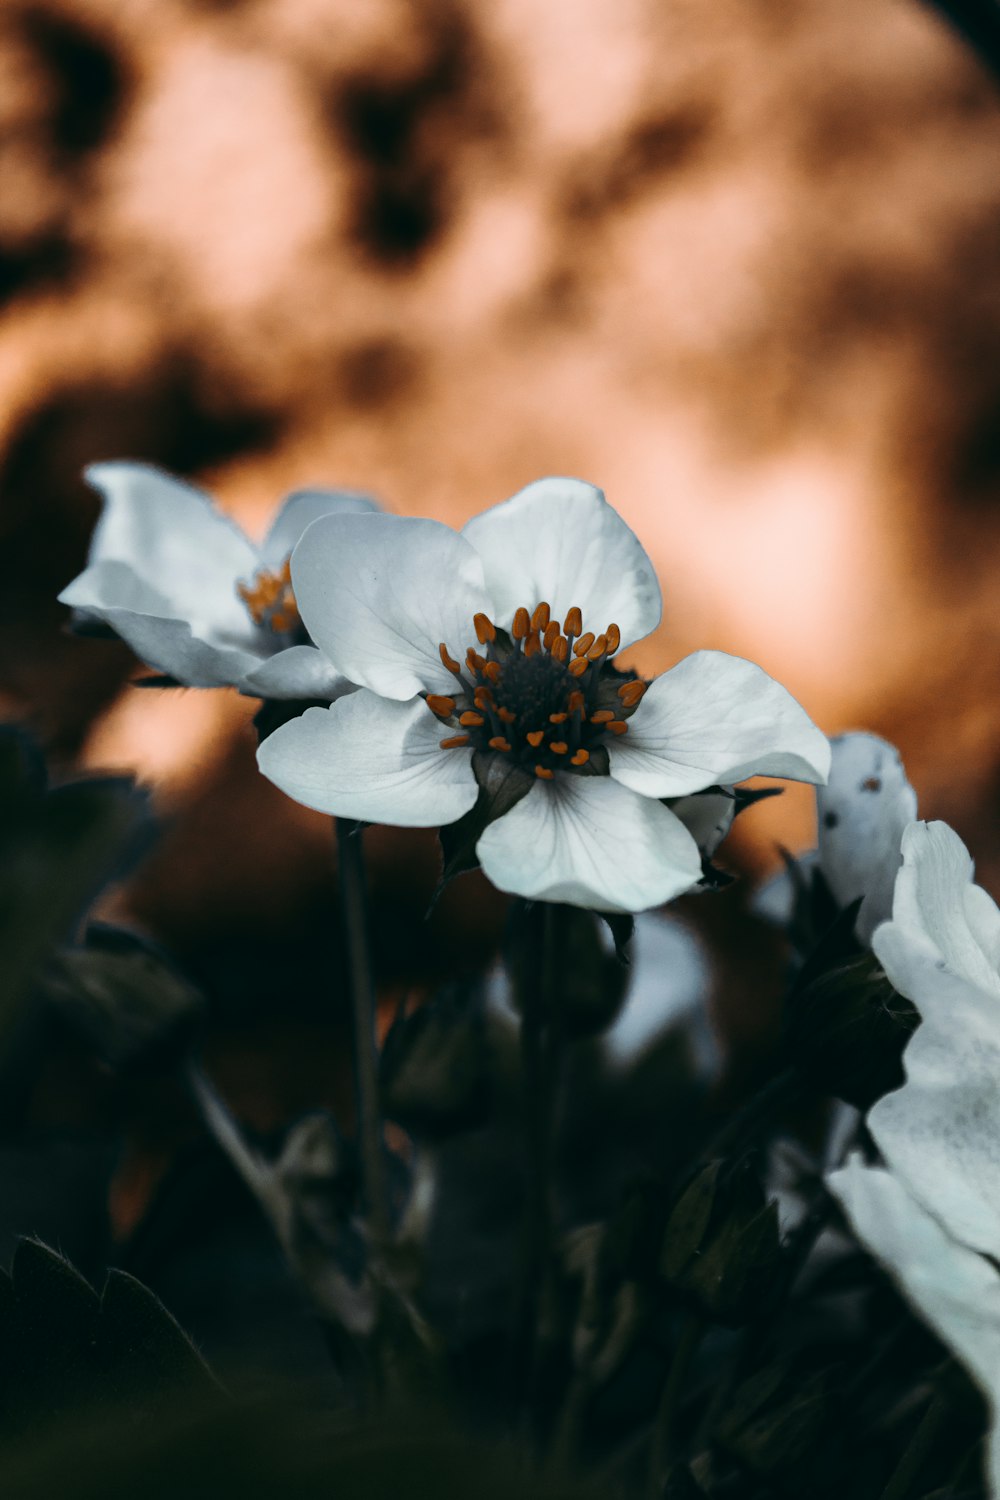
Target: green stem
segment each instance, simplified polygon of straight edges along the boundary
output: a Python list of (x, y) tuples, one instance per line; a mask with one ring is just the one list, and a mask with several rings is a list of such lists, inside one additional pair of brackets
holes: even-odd
[(704, 1331), (704, 1320), (699, 1312), (692, 1310), (687, 1313), (680, 1331), (654, 1424), (652, 1445), (647, 1480), (647, 1500), (659, 1500), (668, 1465), (674, 1460), (676, 1441), (676, 1428), (683, 1387), (692, 1360)]
[(527, 987), (523, 995), (520, 1037), (526, 1149), (526, 1183), (522, 1259), (515, 1311), (511, 1366), (514, 1409), (530, 1407), (535, 1385), (539, 1316), (545, 1305), (551, 1253), (551, 1170), (554, 1100), (562, 1033), (556, 1012), (557, 908), (546, 904), (543, 914), (542, 950), (538, 982)]
[(788, 1067), (768, 1080), (736, 1113), (729, 1117), (702, 1150), (701, 1157), (706, 1161), (725, 1154), (734, 1146), (748, 1148), (782, 1110), (794, 1101), (803, 1089), (801, 1080), (794, 1067)]
[(375, 989), (369, 950), (363, 845), (360, 825), (350, 819), (336, 818), (335, 822), (338, 854), (340, 899), (347, 946), (354, 1037), (357, 1122), (365, 1203), (370, 1234), (376, 1248), (384, 1247), (390, 1230), (382, 1128), (379, 1111)]

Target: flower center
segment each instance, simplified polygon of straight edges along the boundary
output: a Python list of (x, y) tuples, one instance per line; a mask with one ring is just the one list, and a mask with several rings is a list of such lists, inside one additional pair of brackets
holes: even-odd
[(237, 592), (255, 625), (263, 627), (282, 635), (298, 631), (302, 625), (291, 584), (290, 556), (278, 570), (260, 569), (250, 584), (237, 582)]
[(552, 618), (549, 604), (542, 602), (531, 612), (523, 606), (516, 611), (510, 633), (498, 629), (484, 614), (476, 614), (473, 623), (480, 648), (469, 647), (464, 666), (451, 656), (445, 643), (440, 644), (441, 661), (457, 680), (454, 695), (430, 694), (425, 698), (434, 715), (457, 731), (439, 742), (444, 749), (463, 748), (500, 754), (532, 770), (540, 779), (551, 779), (557, 770), (583, 774), (606, 774), (608, 737), (623, 734), (648, 685), (633, 673), (619, 671), (610, 661), (620, 644), (620, 628), (612, 623), (600, 636), (584, 631), (580, 608), (569, 609), (564, 626)]

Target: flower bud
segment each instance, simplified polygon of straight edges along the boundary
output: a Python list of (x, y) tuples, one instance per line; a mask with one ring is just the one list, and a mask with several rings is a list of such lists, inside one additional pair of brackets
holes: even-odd
[(738, 1386), (715, 1428), (714, 1440), (751, 1473), (764, 1477), (790, 1476), (794, 1480), (799, 1465), (815, 1452), (829, 1415), (831, 1378), (829, 1371), (815, 1371), (804, 1376), (786, 1364), (771, 1364)]
[(761, 1293), (776, 1269), (781, 1255), (776, 1203), (767, 1203), (750, 1157), (732, 1163), (716, 1159), (700, 1170), (681, 1195), (668, 1218), (660, 1259), (661, 1274), (679, 1291), (696, 1301), (707, 1316), (731, 1326), (738, 1326), (758, 1311)]

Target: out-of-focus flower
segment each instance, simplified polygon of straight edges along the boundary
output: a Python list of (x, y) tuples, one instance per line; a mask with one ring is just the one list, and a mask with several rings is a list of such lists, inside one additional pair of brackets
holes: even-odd
[(475, 855), (494, 885), (510, 893), (609, 911), (637, 911), (661, 904), (699, 881), (702, 863), (696, 840), (662, 801), (761, 773), (819, 782), (829, 770), (829, 744), (788, 692), (752, 663), (715, 651), (696, 652), (651, 684), (612, 663), (619, 650), (647, 635), (660, 622), (661, 598), (653, 567), (636, 537), (595, 488), (576, 479), (543, 479), (470, 521), (461, 535), (434, 521), (377, 516), (332, 516), (316, 523), (293, 555), (291, 577), (304, 624), (334, 667), (363, 688), (328, 709), (312, 709), (269, 736), (258, 752), (262, 771), (295, 800), (332, 814), (407, 826), (446, 826), (470, 814)]
[[(797, 861), (802, 873), (818, 870), (837, 907), (845, 908), (861, 898), (855, 929), (859, 941), (869, 944), (874, 929), (890, 915), (903, 831), (916, 815), (916, 797), (896, 748), (879, 737), (866, 733), (850, 733), (831, 739), (831, 765), (827, 783), (817, 789), (817, 848)], [(797, 885), (790, 871), (784, 871), (761, 890), (754, 904), (759, 914), (784, 925), (792, 918)]]
[[(872, 1107), (867, 1124), (889, 1170), (867, 1169), (857, 1161), (828, 1179), (861, 1239), (899, 1282), (907, 1296), (980, 1382), (996, 1419), (1000, 1387), (1000, 1193), (1000, 1112), (996, 1103), (1000, 1069), (1000, 911), (987, 893), (973, 883), (973, 864), (960, 838), (946, 824), (914, 822), (904, 832), (891, 919), (876, 930), (871, 946), (894, 987), (917, 1007), (922, 1021), (904, 1053), (905, 1084)], [(994, 1495), (1000, 1496), (1000, 1438), (994, 1430), (990, 1463)]]
[(857, 1156), (826, 1180), (841, 1203), (858, 1238), (890, 1273), (913, 1306), (968, 1369), (982, 1389), (990, 1409), (992, 1430), (988, 1458), (988, 1476), (993, 1500), (1000, 1500), (1000, 1287), (996, 1265), (962, 1243), (922, 1205), (895, 1173), (864, 1165)]
[(369, 513), (378, 509), (372, 500), (345, 491), (303, 490), (286, 497), (261, 545), (257, 545), (202, 492), (150, 466), (126, 461), (89, 466), (85, 478), (103, 496), (103, 511), (92, 538), (87, 567), (60, 595), (82, 629), (104, 628), (121, 637), (143, 661), (182, 685), (198, 687), (236, 686), (249, 695), (265, 698), (332, 700), (351, 686), (312, 645), (302, 626), (290, 581), (289, 556), (305, 529), (320, 516)]

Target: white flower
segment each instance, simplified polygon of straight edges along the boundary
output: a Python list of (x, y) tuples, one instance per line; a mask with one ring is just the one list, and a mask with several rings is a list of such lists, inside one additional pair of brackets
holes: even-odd
[(377, 508), (370, 499), (344, 492), (312, 490), (291, 494), (279, 509), (263, 544), (256, 545), (200, 491), (145, 464), (117, 461), (90, 466), (85, 478), (104, 497), (103, 511), (92, 538), (87, 567), (59, 596), (83, 623), (102, 624), (121, 637), (143, 661), (188, 687), (235, 686), (256, 697), (331, 700), (351, 686), (305, 638), (289, 583), (288, 558), (304, 530), (321, 515), (370, 513)]
[[(913, 822), (902, 835), (902, 866), (896, 879), (891, 920), (877, 928), (871, 945), (895, 989), (916, 1005), (922, 1020), (904, 1052), (906, 1084), (874, 1105), (866, 1123), (890, 1170), (877, 1172), (856, 1164), (829, 1179), (861, 1238), (896, 1277), (912, 1302), (964, 1362), (982, 1386), (996, 1418), (1000, 1389), (1000, 1183), (1000, 912), (987, 893), (973, 883), (973, 864), (960, 838), (946, 824)], [(993, 1493), (1000, 1497), (1000, 1437), (994, 1432), (991, 1457)]]
[(755, 665), (711, 650), (690, 656), (649, 686), (632, 672), (616, 670), (610, 659), (658, 625), (662, 601), (653, 568), (637, 539), (597, 489), (576, 479), (543, 479), (472, 520), (460, 534), (435, 521), (378, 516), (332, 516), (316, 523), (292, 556), (291, 579), (305, 626), (334, 667), (363, 688), (328, 709), (311, 709), (267, 738), (257, 757), (264, 773), (294, 799), (326, 813), (405, 826), (441, 826), (471, 812), (481, 793), (498, 815), (479, 830), (475, 853), (493, 884), (510, 893), (613, 911), (635, 911), (662, 904), (698, 881), (702, 869), (697, 844), (662, 800), (759, 772), (821, 782), (829, 766), (828, 742), (790, 695)]
[[(860, 941), (869, 945), (873, 931), (891, 912), (895, 878), (901, 861), (901, 841), (904, 829), (916, 817), (916, 797), (897, 750), (885, 740), (867, 733), (850, 733), (831, 739), (831, 765), (827, 784), (817, 789), (817, 848), (798, 861), (807, 870), (818, 867), (833, 898), (842, 909), (863, 897), (854, 928)], [(755, 899), (755, 910), (768, 919), (785, 925), (791, 918), (795, 892), (791, 874), (785, 870), (764, 886)]]
[(840, 1201), (859, 1239), (891, 1274), (914, 1307), (962, 1361), (982, 1389), (990, 1409), (992, 1427), (988, 1460), (988, 1476), (993, 1500), (1000, 1500), (1000, 1430), (997, 1419), (1000, 1408), (1000, 1278), (995, 1265), (954, 1238), (892, 1172), (864, 1166), (857, 1157), (826, 1180)]

